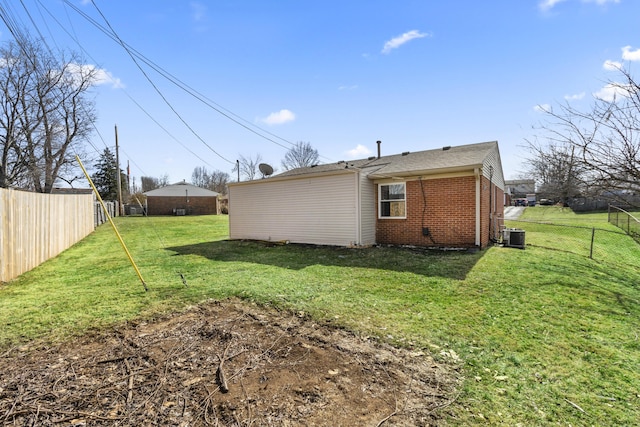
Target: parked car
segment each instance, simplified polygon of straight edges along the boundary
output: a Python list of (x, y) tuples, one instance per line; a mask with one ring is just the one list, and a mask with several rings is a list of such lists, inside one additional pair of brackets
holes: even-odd
[(514, 205), (517, 206), (528, 206), (528, 200), (525, 198), (519, 198), (514, 200)]
[(542, 198), (544, 199), (540, 199), (539, 204), (542, 205), (554, 205), (553, 201), (554, 200), (548, 199)]

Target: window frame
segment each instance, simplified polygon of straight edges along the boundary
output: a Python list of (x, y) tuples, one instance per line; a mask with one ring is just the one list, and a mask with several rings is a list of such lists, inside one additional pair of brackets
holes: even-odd
[[(401, 182), (392, 182), (378, 183), (378, 219), (407, 219), (407, 195), (406, 193), (407, 189), (406, 180)], [(385, 216), (382, 215), (383, 211), (382, 206), (383, 203), (390, 203), (393, 202), (404, 202), (404, 216), (391, 216), (393, 215)], [(403, 185), (403, 199), (382, 199), (382, 187), (387, 186), (392, 186), (395, 185)]]

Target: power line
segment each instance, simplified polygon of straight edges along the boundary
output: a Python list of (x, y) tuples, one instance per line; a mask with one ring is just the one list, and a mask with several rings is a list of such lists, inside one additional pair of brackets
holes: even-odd
[(191, 131), (191, 133), (215, 154), (232, 165), (234, 162), (224, 157), (214, 149), (193, 129), (173, 106), (150, 78), (138, 62), (125, 43), (120, 38), (111, 26), (109, 22), (95, 3), (94, 0), (90, 0), (95, 8), (102, 17), (116, 39), (118, 43), (122, 46), (138, 68), (150, 84), (166, 104), (186, 127)]
[[(163, 126), (130, 95), (124, 88), (121, 89), (130, 100), (161, 129), (170, 137), (202, 162), (213, 168), (213, 166), (192, 150), (173, 135)], [(70, 34), (57, 18), (38, 0), (38, 3), (49, 15), (68, 36), (71, 37), (85, 54), (95, 62), (98, 62), (91, 55), (82, 45), (75, 34)], [(125, 152), (128, 158), (143, 174), (145, 173), (139, 165)], [(108, 147), (95, 124), (93, 126), (106, 148)], [(98, 155), (100, 152), (89, 140), (90, 146), (91, 144)], [(73, 28), (72, 24), (67, 13), (70, 24)]]
[[(143, 63), (180, 89), (224, 117), (265, 140), (286, 149), (293, 148), (296, 144), (268, 131), (252, 123), (217, 103), (182, 81), (142, 54), (119, 37), (102, 12), (92, 0), (93, 5), (109, 28), (105, 27), (68, 0), (63, 0), (63, 4), (67, 6), (108, 37), (120, 45), (127, 53), (144, 76), (167, 105), (183, 123), (204, 145), (221, 158), (231, 164), (235, 163), (227, 159), (215, 150), (201, 138), (199, 134), (192, 128), (167, 99), (139, 63)], [(203, 159), (172, 135), (163, 127), (147, 112), (142, 108), (140, 104), (134, 101), (138, 107), (170, 136), (192, 154), (208, 165)], [(69, 33), (65, 26), (61, 24), (47, 7), (43, 5), (41, 0), (35, 0), (74, 41), (88, 54), (77, 38)], [(274, 139), (280, 140), (289, 145), (284, 145)], [(331, 161), (331, 159), (321, 156), (325, 159)], [(131, 96), (127, 94), (129, 98), (133, 100)]]
[[(260, 131), (280, 140), (294, 147), (294, 143), (272, 133), (256, 125), (225, 108), (188, 85), (152, 61), (135, 49), (119, 38), (113, 29), (109, 30), (104, 27), (76, 6), (70, 3), (69, 0), (62, 1), (106, 35), (119, 44), (128, 52), (130, 56), (137, 58), (170, 82), (196, 99), (226, 118), (258, 136), (283, 148), (287, 149), (290, 148), (262, 134), (251, 127), (254, 127)], [(105, 17), (101, 14), (107, 25), (111, 28)]]

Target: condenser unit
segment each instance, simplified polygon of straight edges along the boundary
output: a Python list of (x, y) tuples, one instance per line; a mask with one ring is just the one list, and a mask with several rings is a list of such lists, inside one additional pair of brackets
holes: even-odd
[(506, 247), (510, 247), (524, 249), (525, 247), (525, 230), (513, 228), (507, 228), (503, 230), (503, 245)]

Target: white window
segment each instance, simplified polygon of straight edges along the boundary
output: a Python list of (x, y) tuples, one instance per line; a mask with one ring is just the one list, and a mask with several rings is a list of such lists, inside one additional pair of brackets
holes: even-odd
[(379, 206), (379, 218), (396, 218), (401, 219), (406, 218), (406, 210), (405, 183), (396, 183), (392, 184), (379, 184), (378, 192)]

